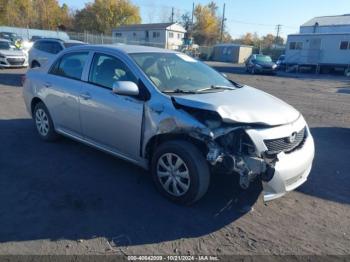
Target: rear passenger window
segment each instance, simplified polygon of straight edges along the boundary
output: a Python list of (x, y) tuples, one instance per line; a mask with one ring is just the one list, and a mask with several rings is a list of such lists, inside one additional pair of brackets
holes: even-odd
[(44, 52), (51, 53), (50, 51), (51, 47), (51, 46), (50, 42), (44, 41), (42, 41), (38, 47), (38, 49)]
[(73, 79), (80, 80), (82, 76), (83, 69), (87, 58), (88, 56), (88, 52), (80, 52), (78, 53), (71, 53), (67, 54), (62, 57), (57, 61), (54, 64), (50, 71), (50, 74), (52, 74), (56, 75)]
[(51, 48), (50, 48), (49, 52), (53, 54), (58, 54), (61, 50), (62, 52), (62, 48), (60, 44), (56, 42), (52, 42), (51, 44)]

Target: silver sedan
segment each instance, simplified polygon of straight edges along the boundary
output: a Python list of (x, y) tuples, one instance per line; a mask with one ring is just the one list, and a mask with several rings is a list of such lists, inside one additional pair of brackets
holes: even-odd
[(27, 73), (23, 89), (24, 98), (28, 111), (33, 117), (38, 134), (45, 141), (55, 141), (60, 134), (97, 148), (150, 170), (156, 186), (162, 194), (174, 201), (186, 204), (191, 204), (200, 199), (206, 192), (209, 186), (212, 167), (217, 167), (229, 174), (238, 176), (241, 188), (247, 188), (253, 180), (259, 179), (264, 186), (264, 199), (268, 201), (281, 196), (299, 186), (306, 181), (311, 169), (314, 153), (314, 143), (309, 129), (302, 115), (295, 109), (277, 98), (251, 87), (239, 84), (229, 80), (205, 64), (181, 53), (172, 51), (148, 47), (121, 45), (109, 46), (93, 46), (87, 45), (68, 49), (61, 52), (53, 62), (40, 69), (32, 69)]

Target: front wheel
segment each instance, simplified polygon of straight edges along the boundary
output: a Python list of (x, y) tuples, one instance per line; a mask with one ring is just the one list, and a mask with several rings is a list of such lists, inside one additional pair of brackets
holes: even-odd
[(199, 200), (207, 191), (210, 179), (210, 173), (206, 159), (196, 146), (186, 141), (178, 140), (162, 143), (157, 149), (152, 158), (151, 168), (153, 179), (158, 190), (169, 199), (175, 202), (183, 204), (191, 204)]

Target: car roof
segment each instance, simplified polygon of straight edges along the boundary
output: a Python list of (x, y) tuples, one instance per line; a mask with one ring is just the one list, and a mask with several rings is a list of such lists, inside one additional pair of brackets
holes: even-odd
[(86, 43), (81, 41), (76, 40), (72, 40), (71, 39), (67, 40), (61, 40), (65, 43)]
[(76, 40), (69, 40), (71, 39), (65, 40), (57, 38), (51, 38), (45, 37), (47, 38), (42, 38), (35, 40), (39, 42), (46, 41), (58, 42), (65, 43), (84, 43), (84, 42)]
[(133, 53), (178, 53), (178, 52), (171, 50), (153, 47), (136, 45), (116, 44), (112, 44), (108, 45), (86, 45), (71, 47), (70, 50), (90, 50), (101, 51), (101, 52), (105, 51), (109, 51), (111, 52), (116, 51), (123, 52), (128, 54)]

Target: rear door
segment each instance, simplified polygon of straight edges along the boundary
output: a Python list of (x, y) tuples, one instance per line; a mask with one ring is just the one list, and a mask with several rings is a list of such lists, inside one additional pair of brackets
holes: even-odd
[(45, 102), (49, 109), (53, 117), (55, 128), (64, 132), (78, 136), (82, 135), (81, 134), (80, 116), (79, 109), (80, 103), (79, 103), (82, 84), (81, 78), (89, 53), (90, 52), (71, 52), (64, 55), (55, 62), (50, 70), (44, 83), (46, 95), (46, 100)]

